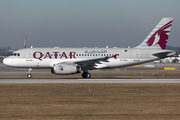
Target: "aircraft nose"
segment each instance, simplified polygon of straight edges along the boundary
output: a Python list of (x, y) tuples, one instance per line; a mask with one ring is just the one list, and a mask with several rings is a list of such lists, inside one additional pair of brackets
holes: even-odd
[(4, 63), (6, 66), (7, 62), (7, 61), (4, 57), (3, 61), (3, 65)]
[(10, 66), (10, 62), (11, 64), (10, 59), (4, 58), (3, 60), (3, 64), (8, 65)]

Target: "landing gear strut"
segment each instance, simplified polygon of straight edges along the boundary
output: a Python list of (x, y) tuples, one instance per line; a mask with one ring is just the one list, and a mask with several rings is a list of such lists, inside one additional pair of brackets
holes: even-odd
[(27, 78), (31, 78), (32, 77), (31, 73), (32, 69), (30, 68), (28, 68), (29, 73), (27, 74)]
[(91, 76), (91, 74), (87, 72), (84, 71), (82, 74), (82, 77), (85, 78), (90, 78)]

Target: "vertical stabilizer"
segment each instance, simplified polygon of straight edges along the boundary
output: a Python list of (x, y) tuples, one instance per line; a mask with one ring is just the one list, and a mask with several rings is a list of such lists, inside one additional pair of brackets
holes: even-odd
[(150, 33), (140, 45), (135, 48), (156, 48), (165, 49), (166, 47), (166, 46), (168, 39), (170, 31), (170, 29), (172, 25), (173, 18), (163, 18)]

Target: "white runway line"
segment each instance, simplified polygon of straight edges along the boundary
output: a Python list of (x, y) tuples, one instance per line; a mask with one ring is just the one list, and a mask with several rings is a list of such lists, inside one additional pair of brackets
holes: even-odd
[(0, 79), (0, 84), (17, 84), (21, 83), (23, 84), (30, 83), (28, 84), (39, 83), (61, 83), (70, 84), (87, 83), (180, 83), (180, 79)]

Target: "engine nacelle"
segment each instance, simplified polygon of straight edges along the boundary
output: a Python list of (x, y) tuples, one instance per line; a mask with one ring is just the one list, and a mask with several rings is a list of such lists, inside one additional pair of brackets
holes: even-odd
[(68, 74), (72, 74), (81, 73), (81, 67), (76, 65), (68, 64), (56, 64), (55, 63), (54, 68), (51, 69), (51, 73), (56, 74), (64, 75)]

